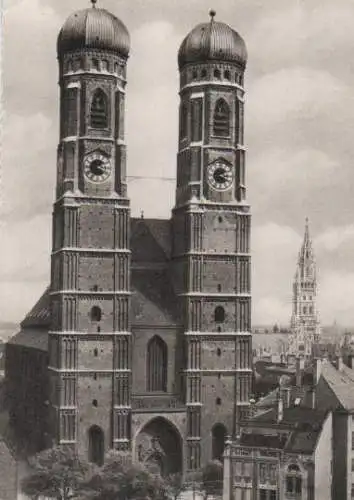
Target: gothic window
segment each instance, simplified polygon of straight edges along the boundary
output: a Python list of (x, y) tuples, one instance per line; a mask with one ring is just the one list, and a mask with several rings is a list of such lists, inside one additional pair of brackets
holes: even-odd
[(107, 60), (103, 60), (102, 63), (102, 70), (108, 72), (109, 68), (109, 62)]
[(192, 74), (192, 79), (195, 80), (198, 78), (198, 74), (196, 70), (194, 70)]
[(104, 435), (103, 431), (100, 427), (96, 426), (92, 426), (89, 431), (89, 461), (96, 464), (100, 466), (103, 465), (104, 459)]
[(92, 68), (97, 71), (99, 70), (99, 63), (98, 59), (94, 58), (93, 60), (92, 58)]
[(191, 138), (193, 142), (200, 141), (202, 140), (203, 106), (203, 100), (200, 98), (196, 99), (193, 99), (191, 103), (191, 133), (192, 137)]
[(201, 71), (201, 79), (206, 79), (207, 77), (207, 71), (208, 70), (204, 69)]
[(72, 59), (69, 59), (67, 62), (67, 72), (72, 72), (73, 70), (73, 63)]
[(216, 424), (212, 429), (212, 460), (222, 460), (224, 451), (227, 432), (225, 426), (222, 424)]
[(221, 75), (220, 70), (216, 69), (214, 71), (214, 77), (218, 79), (222, 78), (221, 77)]
[(94, 350), (94, 356), (97, 357), (98, 355), (98, 350), (96, 347)]
[(225, 70), (224, 74), (224, 78), (227, 80), (230, 80), (231, 76), (230, 77), (230, 72), (229, 70)]
[(301, 473), (299, 467), (295, 464), (291, 465), (290, 464), (287, 471), (286, 480), (286, 492), (291, 494), (294, 495), (300, 495), (302, 492), (302, 480)]
[(62, 102), (63, 110), (63, 116), (62, 131), (64, 136), (75, 136), (77, 133), (77, 123), (78, 119), (77, 108), (77, 88), (66, 88), (63, 92), (63, 104)]
[(217, 397), (219, 398), (216, 398), (216, 405), (219, 405), (217, 406), (221, 405), (221, 398)]
[(188, 130), (188, 111), (187, 104), (183, 103), (180, 108), (180, 138), (183, 139), (183, 138), (187, 137)]
[(159, 336), (155, 336), (148, 342), (147, 355), (147, 390), (150, 392), (167, 392), (167, 347), (164, 341)]
[(223, 307), (222, 306), (218, 306), (215, 308), (214, 315), (214, 321), (218, 323), (221, 323), (225, 321), (225, 311)]
[(96, 306), (92, 307), (90, 314), (91, 320), (91, 321), (96, 322), (97, 322), (101, 321), (102, 316), (102, 312), (100, 308), (101, 307)]
[(228, 105), (224, 99), (219, 99), (215, 105), (213, 125), (213, 131), (215, 136), (222, 137), (228, 137), (230, 134), (230, 110)]
[(90, 119), (91, 127), (98, 129), (104, 128), (108, 128), (108, 100), (106, 95), (101, 89), (97, 89), (93, 95), (91, 105), (91, 115)]
[(221, 350), (219, 347), (217, 350), (217, 356), (220, 357), (221, 355)]
[(309, 314), (313, 314), (313, 308), (311, 305), (309, 308)]

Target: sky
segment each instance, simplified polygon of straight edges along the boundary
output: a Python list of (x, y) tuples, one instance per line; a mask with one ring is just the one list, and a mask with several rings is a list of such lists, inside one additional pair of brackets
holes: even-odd
[[(178, 87), (177, 50), (185, 35), (197, 24), (207, 20), (210, 8), (216, 8), (216, 20), (225, 21), (240, 33), (246, 41), (249, 57), (245, 80), (246, 96), (245, 137), (247, 148), (247, 196), (252, 208), (252, 264), (253, 324), (288, 324), (291, 314), (292, 282), (307, 215), (318, 267), (319, 289), (318, 306), (322, 323), (354, 326), (354, 198), (351, 193), (354, 181), (353, 151), (354, 95), (354, 29), (354, 2), (347, 0), (217, 0), (181, 0), (99, 0), (97, 5), (111, 11), (124, 21), (130, 32), (132, 48), (128, 66), (127, 109), (128, 176), (175, 177), (178, 121)], [(58, 134), (58, 75), (56, 55), (56, 36), (62, 24), (72, 11), (89, 6), (89, 0), (3, 0), (2, 97), (1, 199), (0, 320), (19, 322), (37, 300), (49, 281), (51, 241), (51, 213), (54, 196)], [(128, 188), (134, 217), (143, 209), (146, 217), (168, 218), (174, 203), (174, 183), (170, 181), (131, 179)]]

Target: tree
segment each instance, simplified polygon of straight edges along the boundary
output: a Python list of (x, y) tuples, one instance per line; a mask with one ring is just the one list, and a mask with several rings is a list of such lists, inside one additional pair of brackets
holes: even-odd
[(59, 446), (43, 451), (34, 456), (30, 461), (33, 472), (21, 482), (22, 492), (35, 500), (42, 496), (53, 498), (57, 500), (68, 500), (80, 498), (82, 491), (82, 486), (87, 479), (90, 469), (89, 465), (79, 459), (75, 451), (68, 447), (62, 447)]
[(166, 485), (160, 476), (151, 473), (142, 466), (138, 464), (125, 463), (121, 455), (116, 452), (111, 452), (108, 456), (105, 463), (102, 468), (98, 470), (86, 484), (87, 494), (90, 499), (97, 500), (167, 500), (167, 489)]
[(166, 488), (169, 495), (173, 500), (177, 500), (181, 493), (187, 489), (187, 487), (186, 483), (184, 483), (183, 479), (183, 475), (180, 473), (176, 473), (169, 475), (166, 479)]
[(223, 490), (223, 466), (221, 462), (217, 460), (213, 460), (204, 467), (202, 471), (202, 478), (201, 485), (204, 495), (205, 500), (212, 495), (221, 495)]

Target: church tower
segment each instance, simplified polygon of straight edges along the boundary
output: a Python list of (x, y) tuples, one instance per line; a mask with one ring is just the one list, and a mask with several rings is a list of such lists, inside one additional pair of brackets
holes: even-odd
[(59, 34), (57, 47), (59, 68), (60, 104), (60, 139), (58, 150), (56, 196), (53, 213), (53, 247), (51, 263), (51, 322), (48, 341), (49, 359), (51, 432), (53, 443), (77, 445), (79, 452), (98, 464), (102, 461), (104, 452), (110, 448), (130, 451), (130, 424), (131, 412), (130, 393), (131, 363), (130, 359), (131, 343), (129, 308), (130, 294), (129, 290), (130, 262), (129, 235), (130, 211), (126, 185), (126, 148), (124, 140), (124, 125), (126, 70), (130, 42), (128, 31), (121, 21), (104, 9), (96, 8), (96, 0), (92, 0), (92, 7), (73, 13), (66, 21)]
[(237, 434), (237, 422), (246, 412), (249, 404), (252, 374), (250, 260), (250, 208), (246, 201), (244, 127), (244, 74), (247, 57), (245, 43), (238, 33), (224, 23), (215, 21), (215, 12), (210, 11), (211, 21), (196, 26), (183, 41), (179, 51), (180, 90), (179, 145), (177, 164), (176, 204), (173, 213), (173, 250), (174, 282), (179, 296), (183, 321), (184, 353), (183, 390), (187, 411), (186, 457), (188, 470), (197, 469), (212, 458), (221, 458), (226, 435)]
[(302, 245), (299, 255), (293, 286), (293, 309), (291, 321), (291, 332), (289, 340), (289, 353), (298, 357), (304, 357), (308, 358), (312, 353), (312, 347), (315, 342), (318, 342), (320, 335), (320, 326), (316, 304), (317, 292), (317, 282), (315, 257), (309, 232), (309, 227), (308, 218), (306, 220), (304, 239)]

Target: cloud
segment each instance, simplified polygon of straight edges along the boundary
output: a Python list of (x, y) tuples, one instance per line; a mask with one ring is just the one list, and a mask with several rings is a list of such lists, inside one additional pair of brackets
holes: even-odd
[(354, 245), (354, 225), (349, 225), (347, 226), (329, 227), (325, 232), (321, 234), (315, 239), (315, 246), (330, 252), (333, 252), (337, 250), (343, 245)]
[(247, 99), (248, 111), (251, 131), (255, 126), (257, 131), (262, 127), (268, 129), (284, 122), (291, 126), (293, 120), (312, 120), (322, 113), (328, 114), (347, 93), (347, 88), (339, 79), (327, 72), (304, 67), (294, 67), (290, 68), (284, 68), (257, 79), (250, 87)]
[[(310, 217), (319, 269), (320, 285), (320, 306), (324, 322), (334, 317), (354, 322), (354, 311), (350, 306), (354, 268), (352, 237), (352, 215), (354, 211), (352, 158), (353, 154), (352, 125), (354, 121), (354, 63), (352, 59), (354, 5), (346, 0), (315, 0), (301, 3), (297, 0), (243, 0), (231, 5), (229, 0), (219, 0), (216, 19), (228, 22), (244, 36), (249, 54), (246, 82), (246, 139), (248, 147), (247, 179), (253, 215), (253, 267), (254, 321), (285, 322), (290, 314), (291, 285), (302, 235), (305, 215)], [(47, 283), (51, 224), (50, 217), (55, 181), (56, 146), (58, 134), (58, 103), (56, 37), (61, 25), (74, 8), (70, 0), (10, 0), (5, 8), (3, 61), (5, 118), (2, 158), (2, 218), (6, 217), (6, 256), (0, 269), (2, 306), (0, 313), (3, 318), (19, 319), (32, 305)], [(128, 64), (127, 116), (128, 175), (175, 178), (178, 120), (178, 93), (177, 50), (182, 39), (195, 24), (208, 19), (208, 6), (198, 0), (131, 2), (124, 0), (105, 0), (104, 7), (118, 15), (131, 31), (132, 49)], [(166, 180), (131, 180), (129, 186), (133, 215), (143, 209), (146, 216), (168, 217), (174, 202), (174, 183)], [(78, 0), (76, 8), (87, 8), (88, 0)], [(341, 301), (342, 289), (348, 295)]]
[(5, 114), (3, 139), (5, 146), (2, 155), (3, 164), (2, 169), (2, 215), (11, 215), (12, 220), (20, 219), (27, 219), (38, 213), (49, 212), (53, 196), (56, 165), (56, 135), (52, 120), (43, 113), (39, 112), (29, 116), (23, 116), (9, 113)]
[(35, 217), (29, 221), (24, 221), (9, 224), (3, 223), (1, 230), (6, 237), (2, 239), (2, 247), (0, 265), (0, 301), (3, 321), (20, 321), (37, 300), (44, 290), (45, 286), (49, 283), (50, 271), (51, 218), (49, 214)]

